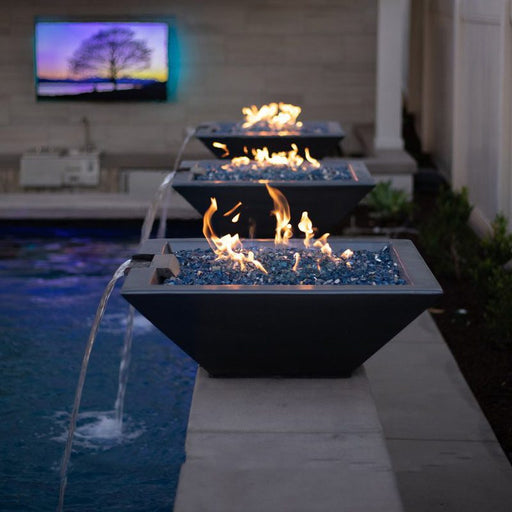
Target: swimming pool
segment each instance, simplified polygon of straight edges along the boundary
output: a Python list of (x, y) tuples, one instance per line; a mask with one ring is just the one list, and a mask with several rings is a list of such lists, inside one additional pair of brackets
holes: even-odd
[[(113, 271), (137, 249), (137, 235), (117, 240), (109, 235), (92, 238), (79, 231), (50, 232), (38, 230), (45, 236), (36, 237), (31, 231), (30, 238), (9, 232), (0, 239), (0, 434), (0, 510), (5, 511), (55, 511), (58, 502), (60, 462), (63, 454), (66, 432), (85, 345), (100, 296)], [(125, 425), (122, 439), (104, 437), (113, 411), (117, 391), (119, 363), (128, 306), (119, 294), (120, 282), (113, 293), (92, 352), (80, 410), (81, 414), (70, 463), (65, 503), (65, 511), (171, 511), (181, 464), (184, 459), (184, 441), (196, 364), (144, 319), (138, 315), (135, 320), (132, 358), (125, 404)], [(98, 429), (104, 438), (97, 439)]]

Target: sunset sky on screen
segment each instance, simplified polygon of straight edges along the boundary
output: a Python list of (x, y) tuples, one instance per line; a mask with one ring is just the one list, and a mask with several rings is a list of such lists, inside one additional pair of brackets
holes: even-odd
[(57, 79), (76, 78), (71, 75), (69, 69), (69, 60), (82, 41), (92, 36), (101, 30), (117, 27), (129, 28), (135, 32), (135, 39), (142, 39), (152, 51), (150, 65), (147, 69), (130, 71), (128, 76), (143, 79), (153, 79), (165, 82), (168, 78), (168, 27), (167, 23), (149, 22), (38, 22), (36, 26), (36, 62), (38, 78)]

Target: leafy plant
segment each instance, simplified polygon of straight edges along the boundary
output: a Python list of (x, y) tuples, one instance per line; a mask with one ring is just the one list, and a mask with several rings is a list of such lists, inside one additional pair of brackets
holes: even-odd
[(512, 282), (512, 274), (504, 265), (512, 259), (512, 234), (508, 232), (508, 223), (504, 215), (498, 213), (492, 224), (492, 233), (480, 241), (479, 256), (474, 266), (473, 277), (479, 290), (484, 303), (484, 314), (487, 326), (491, 336), (499, 342), (512, 342)]
[(512, 233), (508, 233), (508, 222), (504, 214), (498, 213), (492, 223), (492, 234), (482, 239), (481, 246), (483, 257), (492, 262), (498, 265), (505, 265), (512, 257)]
[(469, 204), (467, 188), (463, 188), (459, 191), (454, 191), (449, 188), (444, 188), (439, 194), (436, 201), (436, 205), (433, 215), (420, 227), (420, 240), (429, 258), (437, 272), (460, 279), (473, 264), (478, 246), (477, 238), (468, 225), (468, 221), (473, 207)]
[(512, 234), (508, 233), (508, 222), (503, 214), (498, 214), (492, 223), (492, 232), (480, 241), (478, 252), (478, 256), (472, 270), (472, 276), (480, 290), (481, 293), (487, 294), (492, 284), (492, 278), (497, 268), (502, 267), (512, 258)]
[(392, 188), (392, 181), (378, 183), (366, 198), (366, 204), (370, 210), (370, 216), (383, 222), (399, 222), (401, 223), (410, 218), (413, 209), (413, 205), (405, 191)]
[(508, 344), (512, 344), (512, 273), (500, 266), (494, 268), (490, 273), (488, 277), (488, 285), (484, 316), (489, 334), (496, 343), (501, 345)]

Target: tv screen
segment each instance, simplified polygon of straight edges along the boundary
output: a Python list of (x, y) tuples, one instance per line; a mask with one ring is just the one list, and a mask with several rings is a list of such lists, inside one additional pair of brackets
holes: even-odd
[(98, 101), (166, 101), (169, 97), (170, 72), (169, 59), (170, 22), (154, 21), (55, 21), (35, 20), (35, 51), (36, 95), (39, 100), (52, 99)]

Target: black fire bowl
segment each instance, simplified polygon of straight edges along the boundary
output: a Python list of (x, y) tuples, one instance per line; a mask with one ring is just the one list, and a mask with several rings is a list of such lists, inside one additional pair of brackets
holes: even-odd
[[(267, 147), (271, 153), (291, 150), (291, 144), (296, 144), (300, 152), (304, 156), (304, 150), (309, 147), (310, 155), (317, 159), (329, 156), (335, 156), (340, 154), (339, 144), (345, 134), (339, 123), (335, 122), (325, 122), (305, 121), (299, 133), (280, 135), (269, 132), (256, 131), (252, 132), (245, 132), (241, 130), (240, 123), (230, 122), (216, 122), (203, 124), (196, 128), (195, 135), (203, 144), (219, 158), (232, 158), (238, 156), (246, 156), (251, 154), (251, 150)], [(215, 141), (226, 145), (228, 152), (221, 147), (212, 146)]]
[[(391, 285), (276, 285), (272, 286), (242, 285), (170, 285), (163, 283), (171, 274), (175, 251), (207, 247), (206, 241), (197, 239), (152, 239), (142, 245), (126, 278), (121, 292), (125, 299), (191, 357), (212, 376), (225, 377), (347, 377), (436, 300), (442, 293), (442, 289), (411, 242), (407, 240), (350, 240), (338, 238), (330, 242), (335, 254), (347, 248), (375, 250), (388, 246), (407, 284)], [(273, 244), (268, 241), (251, 241), (254, 245)]]
[[(275, 218), (269, 213), (275, 208), (264, 183), (253, 181), (199, 181), (194, 179), (194, 162), (186, 162), (189, 172), (179, 172), (173, 182), (173, 188), (180, 194), (203, 216), (211, 203), (210, 198), (216, 197), (219, 209), (211, 222), (218, 235), (239, 233), (241, 237), (274, 238)], [(286, 197), (290, 206), (291, 220), (295, 233), (298, 234), (297, 226), (303, 211), (308, 211), (309, 216), (318, 231), (317, 235), (332, 231), (376, 184), (363, 163), (358, 161), (330, 160), (330, 164), (336, 161), (349, 164), (353, 178), (345, 180), (292, 181), (270, 181), (270, 185), (279, 189)], [(233, 214), (225, 217), (222, 215), (236, 205), (240, 200), (242, 204), (234, 213), (240, 212), (240, 219), (235, 225), (231, 221)]]

